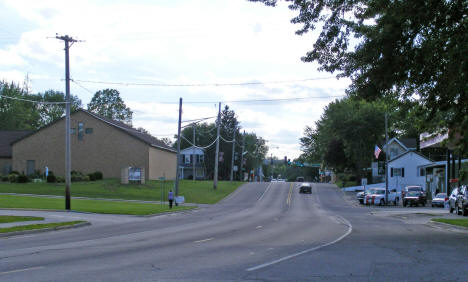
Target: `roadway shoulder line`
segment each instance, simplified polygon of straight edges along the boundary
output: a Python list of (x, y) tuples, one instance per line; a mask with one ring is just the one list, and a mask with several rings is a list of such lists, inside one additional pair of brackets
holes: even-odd
[(269, 262), (256, 266), (246, 269), (248, 272), (257, 270), (268, 267), (275, 264), (288, 260), (307, 253), (312, 252), (314, 251), (334, 244), (337, 243), (346, 237), (351, 233), (353, 229), (351, 223), (345, 219), (341, 217), (340, 218), (348, 227), (348, 228), (347, 232), (338, 238), (331, 242), (326, 243), (306, 250), (293, 254), (289, 255), (273, 261)]
[(213, 240), (215, 238), (213, 237), (211, 238), (205, 239), (196, 241), (193, 243), (201, 243)]
[(28, 271), (39, 269), (45, 268), (42, 266), (37, 266), (39, 267), (34, 267), (22, 269), (12, 270), (13, 271), (0, 272), (0, 275), (2, 275), (14, 273)]
[(257, 201), (257, 202), (261, 200), (262, 200), (262, 199), (267, 192), (270, 188), (272, 183), (270, 181), (270, 183), (267, 187), (264, 192), (261, 196)]

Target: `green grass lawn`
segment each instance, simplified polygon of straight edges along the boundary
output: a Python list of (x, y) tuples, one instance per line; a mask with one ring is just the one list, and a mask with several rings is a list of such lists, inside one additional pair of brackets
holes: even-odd
[[(165, 181), (163, 189), (161, 181), (149, 181), (142, 185), (135, 184), (121, 185), (118, 179), (106, 179), (101, 181), (89, 182), (73, 182), (71, 185), (71, 197), (103, 198), (156, 201), (160, 201), (163, 194), (163, 200), (167, 200), (167, 192), (174, 187), (173, 181)], [(213, 190), (213, 181), (202, 181), (182, 180), (179, 187), (179, 195), (185, 196), (185, 202), (205, 204), (212, 204), (219, 201), (228, 195), (243, 183), (239, 182), (220, 181), (217, 190)], [(37, 183), (16, 183), (0, 182), (0, 193), (13, 193), (64, 196), (65, 184)]]
[(18, 226), (4, 228), (0, 228), (0, 233), (16, 232), (19, 231), (32, 230), (48, 228), (53, 228), (61, 226), (73, 225), (84, 222), (86, 221), (72, 221), (70, 222), (49, 223), (45, 224), (37, 224)]
[(459, 226), (468, 227), (468, 218), (454, 219), (436, 218), (431, 220), (433, 221), (440, 222), (450, 224)]
[(0, 215), (0, 223), (9, 223), (16, 222), (33, 221), (37, 221), (44, 220), (44, 218), (42, 217), (23, 216), (12, 216)]
[[(71, 202), (71, 209), (74, 211), (90, 212), (95, 213), (116, 214), (145, 215), (154, 214), (171, 211), (187, 210), (195, 207), (181, 206), (174, 207), (172, 210), (166, 205), (141, 203), (124, 202), (116, 201), (82, 200), (73, 199)], [(55, 198), (34, 197), (24, 196), (1, 195), (0, 198), (0, 208), (17, 208), (34, 209), (57, 210), (65, 210), (65, 199)]]

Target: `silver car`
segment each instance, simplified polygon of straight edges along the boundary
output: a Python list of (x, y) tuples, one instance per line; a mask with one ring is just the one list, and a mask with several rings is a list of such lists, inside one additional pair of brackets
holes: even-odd
[(450, 195), (448, 200), (449, 204), (449, 212), (452, 213), (455, 209), (455, 207), (459, 191), (459, 188), (457, 187), (455, 187), (452, 191)]

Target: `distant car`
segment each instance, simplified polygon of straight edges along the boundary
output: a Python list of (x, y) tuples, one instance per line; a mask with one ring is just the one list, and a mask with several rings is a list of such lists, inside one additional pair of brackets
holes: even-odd
[(277, 182), (277, 179), (273, 178), (272, 177), (271, 182)]
[(451, 192), (451, 193), (448, 199), (449, 207), (449, 212), (452, 213), (455, 209), (456, 202), (459, 190), (458, 186), (457, 188), (456, 186)]
[(468, 215), (468, 190), (466, 186), (461, 186), (458, 192), (457, 199), (455, 204), (455, 208), (456, 214), (466, 216)]
[(301, 184), (301, 185), (299, 189), (299, 193), (306, 193), (311, 194), (312, 192), (312, 188), (310, 184), (308, 183), (305, 183)]
[(402, 200), (404, 200), (406, 194), (410, 192), (420, 192), (420, 196), (425, 206), (427, 202), (427, 197), (425, 189), (421, 186), (417, 185), (409, 185), (411, 186), (407, 186), (402, 189), (401, 194)]
[(432, 207), (442, 207), (442, 209), (445, 205), (445, 202), (448, 201), (448, 197), (447, 197), (446, 193), (439, 193), (433, 198), (431, 203)]
[(407, 205), (412, 206), (416, 206), (420, 205), (425, 206), (427, 201), (425, 195), (420, 191), (408, 191), (403, 198), (403, 206), (406, 207)]
[(304, 177), (297, 177), (296, 180), (296, 182), (304, 182)]
[(286, 182), (286, 179), (279, 179), (276, 181), (281, 182)]

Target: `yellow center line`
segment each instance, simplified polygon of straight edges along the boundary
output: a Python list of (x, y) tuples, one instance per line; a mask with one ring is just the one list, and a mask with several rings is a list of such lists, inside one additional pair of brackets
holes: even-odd
[(24, 269), (12, 270), (13, 271), (0, 272), (0, 275), (3, 275), (13, 273), (28, 271), (33, 270), (45, 268), (43, 266), (39, 266), (37, 267), (28, 268)]
[(289, 189), (288, 197), (286, 201), (286, 204), (289, 205), (291, 204), (291, 199), (293, 187), (293, 183), (291, 183), (290, 186), (290, 191)]

